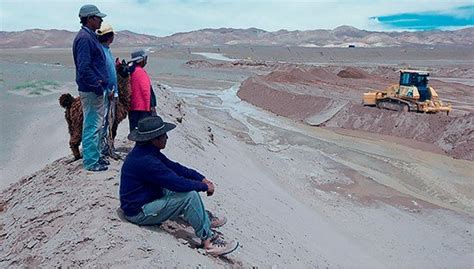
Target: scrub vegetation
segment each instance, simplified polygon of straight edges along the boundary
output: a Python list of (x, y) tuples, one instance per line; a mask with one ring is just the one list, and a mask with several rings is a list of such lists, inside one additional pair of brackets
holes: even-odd
[(60, 85), (59, 83), (55, 81), (43, 80), (32, 80), (30, 81), (24, 82), (23, 84), (17, 85), (14, 89), (18, 91), (24, 91), (28, 95), (43, 95), (51, 92), (58, 89)]

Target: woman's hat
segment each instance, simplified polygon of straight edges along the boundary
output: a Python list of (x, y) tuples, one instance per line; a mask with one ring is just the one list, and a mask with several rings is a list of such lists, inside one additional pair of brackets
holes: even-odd
[(143, 142), (151, 140), (175, 128), (177, 125), (167, 122), (163, 122), (162, 118), (158, 116), (152, 116), (141, 119), (138, 123), (138, 127), (131, 131), (132, 132), (128, 135), (128, 139), (138, 142)]
[(139, 62), (147, 57), (147, 54), (145, 50), (139, 50), (131, 53), (131, 58), (130, 62)]

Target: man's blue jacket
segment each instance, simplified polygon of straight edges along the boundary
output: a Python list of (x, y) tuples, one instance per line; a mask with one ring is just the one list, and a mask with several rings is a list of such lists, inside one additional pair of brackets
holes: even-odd
[(80, 92), (94, 92), (98, 95), (102, 95), (105, 87), (108, 85), (108, 76), (106, 66), (105, 57), (103, 51), (95, 33), (91, 30), (84, 26), (83, 26), (74, 39), (73, 48), (73, 55), (76, 68), (76, 82)]
[(176, 192), (203, 191), (207, 191), (208, 187), (202, 181), (205, 177), (196, 171), (185, 167), (180, 164), (170, 160), (154, 146), (150, 144), (142, 145), (137, 144), (125, 159), (121, 172), (120, 189), (120, 196), (121, 208), (127, 216), (135, 216), (141, 212), (142, 206), (163, 196), (163, 188)]

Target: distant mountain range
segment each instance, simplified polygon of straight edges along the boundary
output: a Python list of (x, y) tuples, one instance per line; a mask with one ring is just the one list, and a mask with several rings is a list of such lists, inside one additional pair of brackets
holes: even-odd
[[(214, 29), (204, 29), (190, 32), (178, 33), (165, 37), (160, 37), (126, 31), (119, 31), (114, 43), (114, 47), (163, 46), (204, 46), (227, 45), (266, 45), (314, 47), (346, 47), (350, 46), (361, 47), (383, 47), (425, 45), (431, 46), (436, 45), (453, 45), (470, 46), (474, 45), (474, 27), (451, 31), (428, 31), (406, 32), (375, 32), (362, 30), (349, 26), (341, 26), (331, 30), (317, 30), (295, 31), (280, 30), (275, 32), (270, 32), (255, 28), (243, 29), (224, 28)], [(50, 30), (32, 29), (18, 32), (10, 32), (0, 31), (0, 48), (30, 48), (41, 47), (54, 48), (71, 47), (76, 32), (61, 30)]]

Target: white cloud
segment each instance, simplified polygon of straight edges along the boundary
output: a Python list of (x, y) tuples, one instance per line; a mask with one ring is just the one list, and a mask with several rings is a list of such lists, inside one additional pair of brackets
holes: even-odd
[(471, 7), (468, 9), (461, 9), (443, 10), (439, 11), (441, 14), (450, 15), (460, 19), (469, 19), (472, 21), (474, 21), (473, 7), (471, 3)]
[[(105, 20), (112, 24), (114, 29), (121, 30), (125, 29), (140, 33), (152, 34), (162, 36), (178, 32), (183, 32), (206, 28), (218, 28), (222, 27), (245, 28), (255, 27), (270, 31), (282, 29), (293, 30), (324, 29), (332, 29), (341, 25), (350, 25), (358, 28), (370, 30), (385, 30), (375, 21), (369, 17), (387, 15), (404, 12), (417, 12), (435, 10), (450, 10), (455, 6), (469, 5), (471, 1), (461, 1), (401, 0), (397, 1), (383, 0), (371, 0), (297, 1), (254, 1), (250, 0), (230, 1), (215, 0), (209, 1), (201, 1), (183, 0), (179, 1), (149, 0), (97, 0), (89, 2), (96, 4), (102, 12), (108, 15)], [(34, 28), (51, 29), (64, 29), (74, 31), (79, 29), (78, 10), (85, 1), (71, 0), (67, 1), (61, 0), (28, 0), (24, 1), (0, 0), (1, 12), (1, 31), (14, 31)]]

